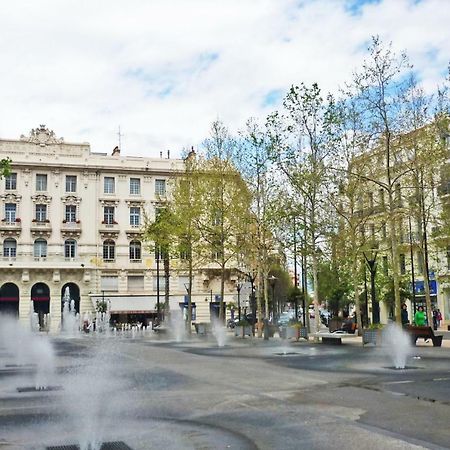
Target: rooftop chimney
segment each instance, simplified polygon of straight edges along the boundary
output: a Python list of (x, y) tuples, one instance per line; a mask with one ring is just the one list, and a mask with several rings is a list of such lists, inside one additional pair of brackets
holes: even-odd
[(120, 156), (120, 150), (118, 146), (117, 146), (113, 149), (112, 156)]

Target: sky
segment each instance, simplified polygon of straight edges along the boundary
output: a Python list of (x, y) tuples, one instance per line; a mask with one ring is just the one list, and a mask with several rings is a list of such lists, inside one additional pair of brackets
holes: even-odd
[(324, 91), (335, 92), (362, 62), (372, 35), (379, 35), (384, 42), (392, 41), (396, 51), (406, 50), (417, 74), (428, 91), (432, 91), (443, 77), (450, 59), (450, 0), (126, 0), (18, 0), (0, 2), (0, 138), (16, 138), (43, 124), (68, 142), (89, 142), (94, 152), (110, 152), (118, 143), (120, 125), (122, 154), (153, 157), (169, 150), (174, 157), (180, 155), (183, 148), (197, 147), (208, 135), (211, 122), (221, 119), (233, 133), (242, 128), (249, 117), (265, 118), (268, 113), (280, 108), (283, 97), (291, 85), (317, 82)]

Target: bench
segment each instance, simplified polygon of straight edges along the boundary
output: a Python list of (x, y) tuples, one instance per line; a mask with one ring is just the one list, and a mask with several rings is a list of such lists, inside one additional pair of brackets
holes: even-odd
[(337, 332), (326, 333), (322, 332), (312, 334), (315, 337), (321, 338), (322, 343), (324, 344), (337, 345), (341, 345), (342, 343), (342, 338), (345, 337), (345, 338), (350, 337), (354, 338), (358, 335), (349, 333), (336, 331)]
[(443, 336), (441, 335), (435, 335), (433, 329), (427, 326), (414, 326), (410, 325), (406, 327), (406, 331), (410, 334), (413, 344), (416, 345), (417, 338), (422, 338), (426, 340), (431, 339), (434, 347), (441, 347)]

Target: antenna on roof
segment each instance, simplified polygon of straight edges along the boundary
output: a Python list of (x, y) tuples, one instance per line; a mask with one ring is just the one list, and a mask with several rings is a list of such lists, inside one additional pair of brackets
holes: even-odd
[(118, 128), (118, 134), (117, 132), (118, 138), (118, 146), (120, 150), (122, 149), (121, 142), (121, 137), (122, 139), (123, 135), (121, 132), (120, 124)]

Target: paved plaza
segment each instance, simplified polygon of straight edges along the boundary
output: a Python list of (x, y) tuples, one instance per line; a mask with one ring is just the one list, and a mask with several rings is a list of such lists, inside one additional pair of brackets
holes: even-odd
[(194, 336), (189, 341), (177, 342), (150, 332), (142, 336), (119, 336), (106, 338), (89, 335), (73, 338), (35, 336), (37, 343), (49, 339), (55, 354), (48, 356), (48, 363), (54, 365), (54, 372), (46, 374), (46, 384), (56, 389), (51, 391), (18, 392), (17, 388), (35, 387), (38, 368), (0, 348), (0, 449), (41, 449), (72, 444), (85, 445), (88, 439), (98, 442), (121, 441), (133, 449), (388, 449), (450, 448), (450, 349), (447, 340), (441, 349), (420, 342), (409, 359), (407, 370), (394, 370), (386, 349), (363, 346), (356, 340), (346, 341), (340, 346), (285, 341), (275, 338), (270, 340), (234, 338), (230, 333), (225, 347), (218, 347), (214, 339)]

